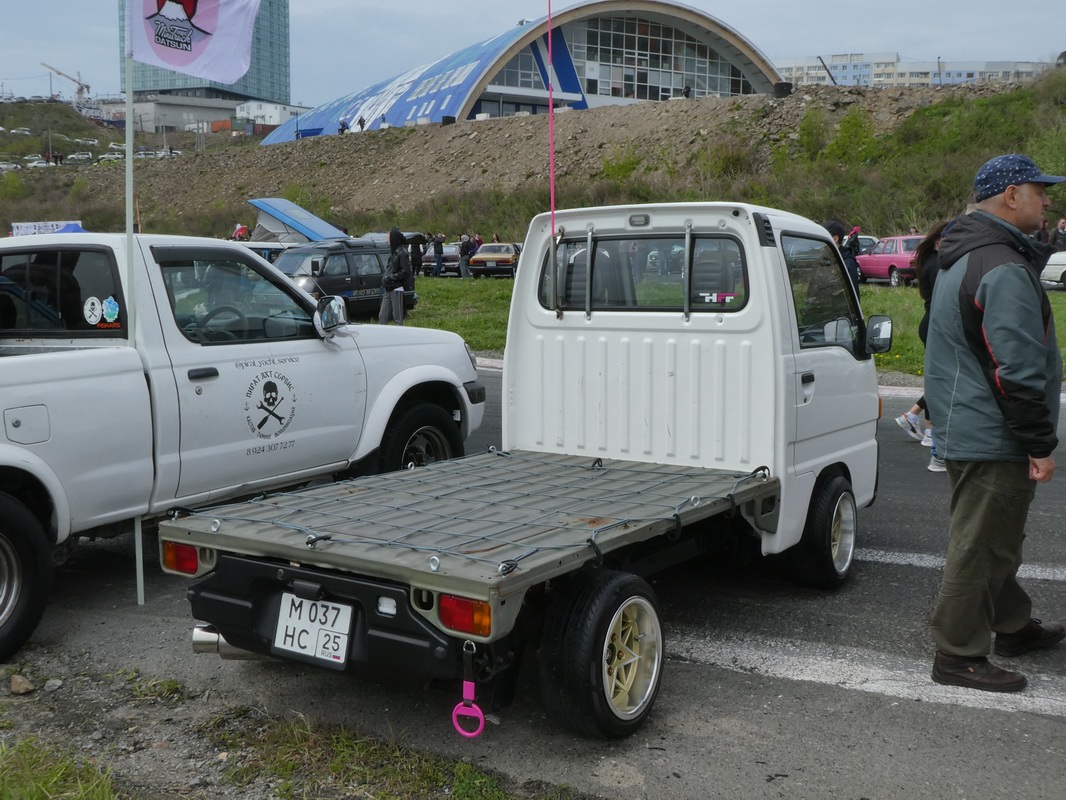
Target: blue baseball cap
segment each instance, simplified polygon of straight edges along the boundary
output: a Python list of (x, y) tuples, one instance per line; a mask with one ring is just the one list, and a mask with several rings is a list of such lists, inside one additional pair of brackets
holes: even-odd
[(1019, 186), (1026, 183), (1038, 183), (1048, 185), (1057, 184), (1066, 181), (1066, 177), (1045, 175), (1029, 157), (1018, 154), (1010, 154), (995, 157), (986, 162), (979, 170), (974, 180), (975, 202), (979, 202), (1004, 192), (1009, 185)]

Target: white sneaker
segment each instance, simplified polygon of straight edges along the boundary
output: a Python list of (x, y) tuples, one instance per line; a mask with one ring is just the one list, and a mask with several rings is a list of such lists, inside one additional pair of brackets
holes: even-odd
[(931, 472), (946, 472), (946, 468), (944, 459), (934, 454), (931, 458), (927, 468)]
[(924, 433), (921, 440), (920, 444), (925, 447), (932, 447), (932, 442), (931, 429), (927, 428)]
[(906, 412), (895, 419), (896, 424), (906, 433), (912, 438), (920, 442), (923, 436), (924, 430), (918, 417), (910, 412)]

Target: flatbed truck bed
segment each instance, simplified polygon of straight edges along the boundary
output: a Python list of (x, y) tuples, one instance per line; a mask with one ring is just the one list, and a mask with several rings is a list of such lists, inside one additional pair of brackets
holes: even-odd
[(619, 549), (678, 531), (691, 524), (724, 513), (733, 514), (746, 507), (752, 515), (769, 519), (780, 484), (763, 468), (746, 473), (583, 456), (490, 450), (486, 453), (423, 468), (329, 484), (297, 491), (272, 493), (244, 502), (184, 513), (160, 525), (168, 539), (208, 548), (399, 583), (434, 593), (443, 592), (486, 601), (494, 606), (491, 635), (469, 637), (491, 642), (508, 633), (515, 616), (500, 608), (501, 601), (594, 562)]

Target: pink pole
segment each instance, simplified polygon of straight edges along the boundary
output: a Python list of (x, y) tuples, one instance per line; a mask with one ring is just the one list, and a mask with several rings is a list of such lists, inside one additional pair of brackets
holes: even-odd
[(549, 131), (549, 168), (551, 236), (555, 237), (555, 170), (554, 137), (553, 70), (553, 49), (552, 44), (553, 36), (551, 2), (548, 0), (547, 20), (548, 36), (548, 63)]

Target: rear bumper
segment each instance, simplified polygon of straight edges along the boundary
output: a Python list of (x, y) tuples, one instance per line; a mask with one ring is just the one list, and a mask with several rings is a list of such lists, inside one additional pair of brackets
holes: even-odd
[[(447, 679), (460, 677), (461, 640), (448, 637), (432, 626), (411, 607), (408, 588), (397, 584), (323, 571), (314, 571), (278, 562), (270, 562), (223, 554), (213, 572), (191, 585), (187, 592), (194, 618), (209, 624), (234, 648), (279, 658), (327, 666), (318, 660), (287, 652), (274, 652), (272, 648), (283, 592), (290, 592), (310, 600), (325, 600), (351, 605), (353, 610), (346, 672), (370, 667)], [(378, 610), (384, 607), (391, 610), (387, 615)]]

